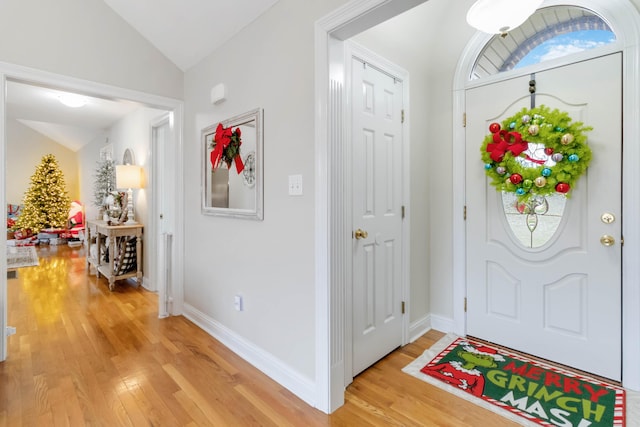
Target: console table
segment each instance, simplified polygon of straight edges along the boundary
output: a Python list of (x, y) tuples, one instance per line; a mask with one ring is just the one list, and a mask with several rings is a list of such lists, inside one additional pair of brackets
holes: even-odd
[[(96, 274), (99, 278), (101, 274), (108, 279), (110, 292), (114, 290), (116, 280), (136, 277), (138, 284), (141, 284), (142, 278), (142, 256), (141, 258), (143, 225), (141, 224), (135, 224), (109, 225), (106, 221), (98, 220), (87, 220), (86, 236), (88, 244), (87, 267), (93, 265), (96, 269)], [(115, 245), (116, 237), (123, 236), (136, 236), (136, 260), (137, 270), (122, 274), (116, 275), (114, 271)], [(102, 245), (102, 241), (108, 237), (109, 239), (109, 259), (108, 263), (103, 262)], [(93, 234), (96, 238), (96, 258), (91, 257), (91, 237)]]

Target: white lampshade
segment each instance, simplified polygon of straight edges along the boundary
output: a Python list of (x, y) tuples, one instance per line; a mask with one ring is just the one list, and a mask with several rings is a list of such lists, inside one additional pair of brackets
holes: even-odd
[(525, 22), (537, 9), (543, 2), (543, 0), (477, 0), (471, 7), (468, 12), (466, 18), (469, 25), (483, 32), (491, 34), (505, 34)]
[(116, 165), (116, 187), (122, 189), (138, 189), (142, 187), (142, 170), (140, 166), (132, 165)]

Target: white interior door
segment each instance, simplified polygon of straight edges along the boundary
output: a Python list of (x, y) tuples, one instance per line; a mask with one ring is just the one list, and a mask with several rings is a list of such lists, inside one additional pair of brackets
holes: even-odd
[[(503, 198), (485, 177), (479, 149), (491, 122), (499, 122), (531, 104), (528, 89), (530, 77), (526, 76), (468, 90), (466, 94), (467, 116), (466, 143), (467, 187), (467, 331), (470, 335), (616, 380), (621, 380), (621, 155), (622, 149), (621, 128), (621, 53), (606, 56), (537, 73), (535, 77), (537, 85), (536, 104), (567, 111), (574, 121), (581, 121), (594, 128), (587, 135), (593, 158), (586, 174), (580, 178), (568, 199), (553, 196), (548, 215), (538, 215), (540, 223), (534, 233), (551, 228), (546, 239), (529, 238), (524, 215), (505, 213)], [(613, 246), (605, 246), (599, 241), (604, 234), (616, 238)], [(611, 214), (612, 222), (606, 222), (603, 214)], [(512, 202), (506, 202), (508, 212)]]
[(353, 375), (359, 373), (402, 344), (402, 213), (402, 82), (354, 58), (352, 64), (352, 131), (353, 239)]

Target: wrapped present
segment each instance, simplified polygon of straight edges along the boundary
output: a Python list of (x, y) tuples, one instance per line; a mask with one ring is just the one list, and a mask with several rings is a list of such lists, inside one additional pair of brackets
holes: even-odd
[(67, 239), (61, 238), (53, 238), (49, 240), (49, 244), (53, 246), (56, 245), (62, 245), (67, 243)]
[(22, 229), (14, 232), (14, 238), (17, 240), (21, 240), (26, 239), (32, 237), (33, 234), (31, 229)]

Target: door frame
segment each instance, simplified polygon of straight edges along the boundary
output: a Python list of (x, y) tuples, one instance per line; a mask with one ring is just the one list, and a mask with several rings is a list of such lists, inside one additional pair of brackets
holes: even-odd
[(402, 299), (407, 307), (402, 317), (402, 345), (408, 344), (409, 338), (410, 298), (409, 275), (410, 235), (410, 166), (410, 115), (408, 110), (410, 89), (409, 74), (406, 70), (380, 56), (373, 51), (351, 40), (346, 40), (344, 44), (344, 71), (345, 87), (343, 99), (344, 110), (343, 131), (344, 139), (341, 151), (343, 171), (342, 180), (345, 190), (342, 195), (344, 202), (342, 211), (347, 217), (348, 228), (345, 233), (344, 244), (349, 248), (344, 257), (346, 274), (351, 279), (346, 282), (344, 309), (345, 314), (344, 343), (345, 369), (344, 386), (350, 384), (353, 380), (353, 297), (353, 271), (352, 267), (353, 259), (353, 249), (351, 233), (353, 229), (352, 198), (352, 191), (353, 185), (350, 171), (353, 160), (351, 138), (353, 128), (352, 81), (352, 58), (361, 61), (402, 82), (403, 86), (402, 93), (402, 107), (405, 111), (405, 118), (402, 129), (402, 197), (401, 204), (405, 206), (405, 216), (402, 220), (401, 243), (401, 279)]
[[(161, 193), (166, 193), (166, 188), (160, 186), (159, 175), (166, 169), (166, 164), (169, 160), (166, 155), (167, 144), (174, 140), (171, 113), (166, 113), (151, 122), (150, 127), (151, 172), (149, 185), (151, 189), (151, 198), (152, 202), (150, 222), (145, 240), (150, 243), (149, 247), (157, 247), (156, 256), (156, 267), (149, 272), (150, 282), (154, 284), (154, 288), (158, 295), (159, 305), (158, 318), (164, 318), (172, 314), (173, 310), (171, 303), (173, 296), (167, 289), (167, 278), (162, 274), (166, 248), (162, 247), (162, 243), (158, 236), (161, 223), (159, 216), (163, 213), (157, 195)], [(169, 134), (162, 146), (158, 147), (157, 130), (166, 125), (169, 129)], [(170, 218), (169, 228), (174, 231), (175, 227), (174, 218)], [(174, 274), (174, 264), (171, 269), (172, 274), (171, 283), (177, 283)], [(171, 260), (175, 263), (175, 254), (172, 253)], [(162, 156), (158, 155), (163, 150)]]
[[(174, 151), (176, 162), (176, 174), (175, 178), (176, 186), (175, 194), (170, 195), (176, 206), (184, 206), (184, 191), (179, 191), (183, 186), (183, 102), (179, 100), (76, 78), (13, 64), (0, 62), (0, 96), (2, 100), (0, 104), (0, 149), (3, 165), (6, 160), (6, 85), (8, 80), (14, 80), (46, 87), (50, 87), (107, 99), (124, 99), (141, 103), (148, 107), (167, 110), (172, 117), (174, 144)], [(1, 275), (0, 280), (0, 352), (0, 362), (7, 358), (7, 338), (5, 332), (7, 326), (7, 280), (6, 275)], [(184, 229), (176, 229), (175, 240), (175, 254), (183, 253)], [(0, 174), (0, 198), (6, 207), (6, 171)], [(176, 292), (174, 303), (174, 314), (181, 314), (183, 304), (180, 298), (183, 292)], [(175, 260), (176, 277), (182, 277), (183, 267), (183, 257), (177, 256)], [(0, 251), (6, 252), (6, 232), (0, 238)], [(177, 224), (182, 224), (183, 211), (177, 208), (175, 220)], [(0, 269), (6, 272), (6, 257), (0, 257)], [(152, 258), (153, 265), (148, 267), (153, 270), (159, 260)], [(6, 209), (3, 209), (4, 224), (6, 230)], [(182, 287), (182, 281), (177, 281), (176, 287)], [(158, 215), (152, 208), (151, 217)]]
[[(346, 298), (347, 286), (351, 279), (351, 203), (344, 203), (344, 194), (352, 188), (345, 183), (351, 162), (350, 150), (345, 150), (347, 114), (349, 109), (345, 101), (346, 96), (345, 67), (350, 60), (346, 53), (345, 41), (360, 32), (428, 0), (352, 0), (318, 20), (315, 25), (315, 183), (315, 262), (316, 352), (315, 377), (316, 395), (315, 406), (325, 412), (330, 413), (344, 404), (344, 392), (352, 371), (347, 369), (347, 362), (352, 356), (351, 348), (345, 346), (348, 331), (345, 322), (352, 312)], [(403, 246), (406, 245), (403, 262), (403, 288), (410, 289), (408, 263), (410, 208), (403, 229)], [(409, 173), (408, 167), (402, 184), (407, 193), (403, 194), (405, 204), (408, 208), (409, 196)], [(404, 156), (409, 152), (409, 135), (405, 133)], [(408, 92), (403, 94), (405, 109), (409, 104)], [(408, 132), (409, 123), (405, 120), (405, 132)], [(409, 316), (405, 315), (405, 322), (409, 323)], [(402, 90), (408, 90), (408, 83)], [(402, 162), (407, 165), (408, 158)]]
[[(477, 32), (470, 41), (460, 57), (454, 78), (454, 117), (462, 117), (465, 112), (465, 90), (473, 86), (529, 73), (536, 70), (567, 63), (601, 54), (620, 51), (623, 55), (623, 108), (622, 113), (624, 150), (622, 162), (622, 180), (623, 184), (622, 199), (622, 235), (625, 239), (622, 255), (622, 382), (625, 387), (640, 391), (640, 366), (636, 363), (640, 355), (640, 314), (636, 310), (640, 303), (640, 287), (631, 278), (640, 277), (640, 266), (635, 262), (640, 256), (640, 219), (638, 213), (640, 209), (640, 185), (640, 173), (635, 166), (640, 163), (640, 144), (633, 144), (640, 136), (640, 126), (634, 114), (640, 107), (640, 85), (638, 81), (640, 74), (640, 30), (637, 25), (640, 17), (634, 6), (627, 0), (569, 0), (569, 4), (590, 9), (607, 21), (618, 38), (617, 44), (607, 48), (584, 52), (569, 59), (562, 59), (517, 71), (509, 72), (483, 79), (481, 83), (469, 81), (474, 62), (492, 36)], [(454, 216), (453, 243), (454, 256), (453, 281), (454, 321), (454, 332), (460, 335), (466, 335), (466, 314), (464, 308), (466, 293), (466, 229), (463, 214), (465, 203), (465, 166), (460, 162), (453, 162), (453, 188), (464, 189), (453, 194), (453, 212), (461, 214)], [(465, 129), (454, 119), (453, 134), (453, 158), (463, 158), (465, 151)], [(568, 5), (566, 1), (546, 0), (542, 6)]]

